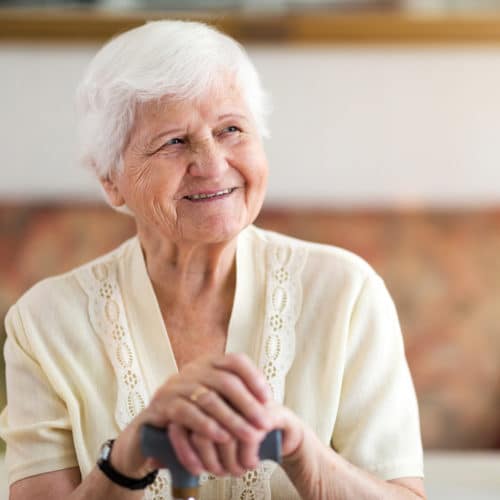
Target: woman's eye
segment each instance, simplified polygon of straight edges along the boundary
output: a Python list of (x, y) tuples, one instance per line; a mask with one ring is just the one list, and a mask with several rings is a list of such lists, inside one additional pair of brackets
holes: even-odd
[(237, 126), (227, 126), (229, 127), (225, 127), (222, 131), (224, 133), (228, 133), (241, 132), (241, 128), (240, 130)]
[(184, 144), (184, 140), (180, 138), (173, 138), (165, 142), (164, 146), (169, 146), (173, 145)]

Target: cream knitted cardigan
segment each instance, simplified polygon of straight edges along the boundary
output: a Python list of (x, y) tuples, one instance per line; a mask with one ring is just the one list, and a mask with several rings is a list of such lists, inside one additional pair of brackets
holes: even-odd
[[(247, 353), (263, 371), (276, 400), (291, 407), (323, 440), (353, 463), (384, 478), (423, 476), (417, 402), (405, 358), (396, 312), (382, 281), (363, 260), (342, 249), (300, 241), (250, 226), (239, 235), (237, 251), (237, 284), (225, 351)], [(30, 475), (79, 465), (83, 477), (93, 468), (100, 443), (117, 434), (145, 407), (156, 388), (178, 369), (147, 272), (138, 238), (133, 238), (111, 253), (69, 273), (43, 281), (24, 295), (11, 309), (6, 320), (8, 336), (5, 351), (7, 369), (8, 405), (1, 418), (1, 433), (7, 444), (7, 462), (10, 483)], [(202, 500), (228, 499), (241, 500), (290, 499), (299, 497), (280, 467), (265, 461), (254, 471), (249, 471), (241, 478), (203, 476)], [(162, 472), (146, 491), (144, 499), (169, 500), (169, 472)]]

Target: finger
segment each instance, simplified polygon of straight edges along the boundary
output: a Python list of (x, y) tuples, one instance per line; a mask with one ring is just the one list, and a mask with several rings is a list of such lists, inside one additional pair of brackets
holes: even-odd
[(198, 434), (193, 434), (191, 437), (191, 443), (202, 463), (204, 470), (218, 476), (222, 476), (226, 474), (226, 472), (219, 459), (215, 443), (203, 436)]
[(203, 472), (203, 465), (195, 450), (190, 443), (188, 432), (185, 428), (175, 423), (169, 425), (168, 434), (178, 460), (190, 473), (197, 476)]
[(240, 442), (238, 446), (238, 461), (241, 466), (247, 470), (251, 470), (255, 469), (258, 465), (260, 460), (258, 455), (260, 443), (260, 441), (254, 441), (250, 443), (244, 443)]
[[(213, 390), (209, 390), (199, 396), (196, 400), (196, 405), (204, 412), (215, 420), (221, 426), (229, 432), (232, 436), (245, 442), (251, 442), (259, 439), (262, 433), (262, 431), (253, 427), (246, 419), (239, 414), (223, 399)], [(266, 411), (263, 407), (264, 413)]]
[(192, 431), (200, 434), (217, 442), (223, 442), (229, 440), (230, 436), (224, 428), (215, 420), (199, 409), (197, 405), (179, 396), (171, 405), (167, 410), (167, 416), (170, 422), (180, 424)]
[(154, 458), (151, 457), (146, 461), (148, 469), (154, 470), (164, 468), (165, 466), (165, 464)]
[(231, 373), (226, 372), (223, 370), (216, 370), (210, 378), (207, 384), (225, 399), (233, 409), (255, 427), (265, 430), (268, 429), (271, 423), (264, 405), (251, 393), (241, 379), (237, 376)]
[(290, 409), (275, 402), (269, 402), (266, 406), (271, 416), (273, 429), (282, 429), (282, 456), (285, 457), (295, 453), (303, 444), (307, 430), (303, 423)]
[(236, 440), (230, 440), (229, 442), (222, 444), (217, 445), (219, 459), (224, 469), (234, 476), (238, 477), (244, 474), (246, 470), (238, 461), (238, 445)]
[(242, 353), (229, 353), (212, 362), (214, 367), (225, 370), (232, 373), (238, 377), (244, 382), (248, 389), (260, 402), (264, 403), (272, 398), (272, 394), (263, 373), (259, 370), (248, 356)]

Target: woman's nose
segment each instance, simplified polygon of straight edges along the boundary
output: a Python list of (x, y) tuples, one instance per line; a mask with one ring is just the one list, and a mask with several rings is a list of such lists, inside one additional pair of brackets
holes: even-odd
[(194, 176), (209, 177), (219, 177), (223, 171), (227, 168), (227, 163), (223, 149), (214, 139), (209, 139), (197, 144), (193, 149), (192, 156), (188, 170), (189, 174)]

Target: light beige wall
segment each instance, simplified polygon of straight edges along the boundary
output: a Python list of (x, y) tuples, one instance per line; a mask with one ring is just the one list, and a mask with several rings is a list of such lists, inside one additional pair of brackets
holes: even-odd
[[(500, 198), (500, 47), (360, 47), (278, 47), (250, 46), (249, 50), (274, 101), (274, 113), (271, 120), (272, 138), (266, 144), (271, 166), (271, 174), (268, 201), (274, 203), (348, 206), (413, 205), (451, 206), (497, 204)], [(0, 129), (3, 165), (0, 170), (0, 200), (18, 195), (27, 198), (91, 198), (99, 196), (92, 179), (75, 165), (75, 138), (72, 94), (84, 67), (98, 46), (89, 44), (62, 46), (34, 44), (0, 44)]]

